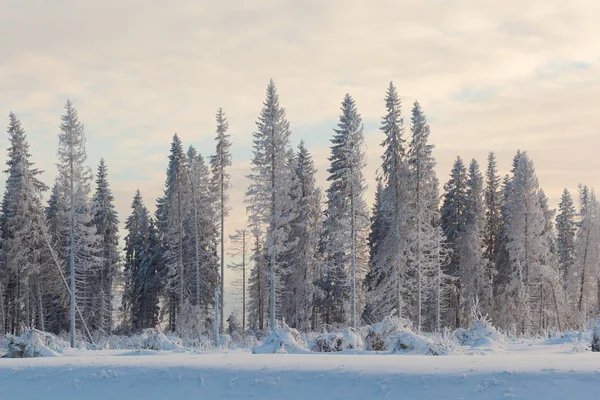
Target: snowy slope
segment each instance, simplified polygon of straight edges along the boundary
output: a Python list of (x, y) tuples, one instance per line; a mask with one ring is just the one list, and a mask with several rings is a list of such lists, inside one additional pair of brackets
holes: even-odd
[(357, 399), (498, 399), (505, 398), (528, 399), (561, 399), (600, 398), (600, 354), (588, 352), (573, 353), (573, 343), (550, 345), (525, 343), (511, 345), (507, 351), (490, 351), (486, 356), (465, 354), (437, 356), (376, 354), (293, 354), (257, 355), (246, 352), (212, 353), (172, 352), (90, 351), (80, 350), (66, 351), (61, 357), (26, 359), (0, 359), (0, 399), (196, 399)]

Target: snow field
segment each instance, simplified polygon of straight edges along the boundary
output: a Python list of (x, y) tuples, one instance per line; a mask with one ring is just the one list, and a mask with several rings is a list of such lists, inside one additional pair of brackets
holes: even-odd
[(592, 352), (574, 352), (575, 344), (571, 342), (523, 341), (511, 343), (501, 351), (456, 354), (440, 356), (406, 355), (352, 351), (336, 353), (290, 354), (255, 354), (245, 351), (199, 353), (166, 351), (66, 350), (58, 358), (0, 359), (0, 399), (91, 399), (240, 399), (245, 398), (268, 399), (476, 399), (591, 399), (600, 393), (600, 355)]

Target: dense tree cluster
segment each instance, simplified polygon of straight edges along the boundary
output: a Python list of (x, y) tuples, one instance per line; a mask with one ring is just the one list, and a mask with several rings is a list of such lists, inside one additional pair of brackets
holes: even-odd
[(378, 322), (390, 314), (408, 319), (419, 332), (470, 326), (474, 306), (499, 327), (516, 335), (581, 327), (599, 311), (600, 216), (594, 190), (580, 184), (576, 198), (565, 188), (557, 211), (550, 209), (528, 153), (520, 150), (514, 157), (510, 173), (501, 178), (494, 153), (489, 153), (485, 167), (457, 156), (441, 194), (428, 121), (420, 104), (415, 101), (405, 122), (401, 100), (391, 82), (385, 96), (380, 127), (383, 151), (373, 206), (368, 210), (363, 172), (366, 162), (362, 120), (356, 102), (348, 93), (343, 97), (338, 124), (331, 137), (327, 187), (323, 193), (316, 183), (314, 161), (304, 142), (293, 148), (290, 125), (273, 80), (269, 83), (253, 136), (250, 184), (246, 192), (248, 226), (230, 236), (231, 269), (238, 278), (233, 284), (241, 301), (227, 320), (230, 330), (224, 328), (225, 221), (227, 216), (231, 141), (224, 112), (219, 108), (216, 117), (216, 150), (206, 161), (192, 145), (186, 151), (179, 135), (172, 136), (163, 195), (156, 200), (155, 214), (150, 213), (139, 190), (133, 196), (130, 215), (125, 218), (124, 250), (119, 248), (119, 224), (105, 160), (101, 160), (95, 176), (87, 165), (85, 130), (72, 103), (68, 101), (60, 124), (57, 177), (44, 204), (43, 193), (49, 189), (40, 179), (41, 171), (35, 168), (23, 128), (14, 113), (9, 114), (7, 176), (0, 217), (0, 332), (18, 333), (30, 326), (57, 333), (70, 332), (73, 345), (77, 334), (93, 338), (117, 332), (130, 333), (157, 326), (182, 335), (216, 334), (241, 330), (263, 331), (284, 323), (305, 332)]

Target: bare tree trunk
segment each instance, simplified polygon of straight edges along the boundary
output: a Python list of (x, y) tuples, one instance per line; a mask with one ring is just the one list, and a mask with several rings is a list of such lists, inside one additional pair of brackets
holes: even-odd
[(351, 215), (351, 291), (352, 289), (351, 298), (351, 327), (356, 329), (356, 274), (357, 270), (356, 265), (356, 225), (354, 189), (354, 183), (353, 185), (354, 175), (352, 170), (351, 174), (352, 178), (351, 185), (350, 209)]
[(75, 318), (75, 246), (74, 234), (75, 220), (74, 197), (74, 179), (73, 175), (74, 173), (73, 160), (71, 156), (70, 162), (70, 292), (70, 344), (73, 349), (75, 346), (75, 331), (76, 327)]
[[(224, 331), (224, 272), (225, 268), (224, 253), (224, 216), (225, 212), (224, 179), (224, 168), (221, 164), (220, 169), (220, 236), (221, 268), (221, 279), (220, 302), (220, 332), (223, 333)], [(221, 160), (224, 158), (221, 154)]]
[[(44, 233), (44, 238), (47, 246), (50, 252), (52, 258), (58, 270), (67, 291), (72, 298), (74, 297), (72, 292), (70, 292), (69, 285), (61, 268), (61, 266), (57, 256), (50, 242), (48, 233)], [(75, 302), (74, 306), (81, 320), (83, 326), (86, 332), (91, 343), (93, 344), (94, 342), (93, 338), (83, 317), (83, 314)]]
[(43, 310), (43, 301), (40, 287), (39, 282), (36, 282), (36, 287), (37, 309), (37, 326), (41, 329), (39, 330), (45, 331), (44, 311)]
[(180, 172), (178, 172), (178, 194), (177, 192), (178, 200), (178, 253), (179, 275), (179, 306), (177, 312), (176, 318), (174, 320), (175, 329), (179, 328), (178, 327), (178, 319), (181, 318), (184, 307), (184, 275), (183, 252), (183, 237), (182, 204), (181, 181)]
[(261, 283), (262, 279), (261, 267), (260, 256), (261, 258), (260, 251), (260, 239), (257, 233), (255, 237), (256, 245), (256, 250), (255, 259), (257, 271), (257, 288), (258, 302), (257, 306), (258, 310), (258, 316), (259, 330), (263, 330), (264, 326), (264, 311), (263, 307), (264, 307), (262, 295), (262, 287)]
[(270, 330), (275, 331), (277, 327), (276, 326), (276, 274), (276, 232), (278, 228), (276, 218), (276, 188), (275, 153), (275, 136), (274, 127), (270, 130), (272, 131), (271, 168), (271, 200), (270, 233), (270, 241), (268, 250), (270, 262), (269, 280), (270, 282)]
[(5, 299), (4, 293), (4, 289), (1, 283), (0, 284), (0, 334), (3, 334), (7, 332), (6, 329), (7, 329), (6, 324), (6, 315), (4, 299)]
[(552, 291), (555, 308), (558, 326), (559, 331), (561, 331), (562, 330), (560, 316), (558, 304), (554, 286), (552, 286)]
[(586, 242), (584, 252), (581, 279), (580, 294), (578, 304), (578, 309), (580, 313), (583, 311), (583, 303), (585, 287), (586, 266), (587, 262), (587, 255), (589, 244), (590, 229), (588, 225), (587, 231)]
[(246, 231), (244, 230), (242, 234), (242, 293), (242, 329), (245, 333), (246, 327)]
[(540, 333), (543, 332), (543, 327), (544, 329), (543, 322), (544, 298), (543, 288), (543, 284), (541, 282), (540, 285), (540, 302), (539, 315), (540, 323), (539, 330), (540, 328)]
[(219, 285), (216, 285), (215, 288), (214, 292), (215, 314), (215, 319), (213, 327), (214, 333), (214, 337), (215, 347), (219, 347), (220, 343), (219, 330), (219, 303)]

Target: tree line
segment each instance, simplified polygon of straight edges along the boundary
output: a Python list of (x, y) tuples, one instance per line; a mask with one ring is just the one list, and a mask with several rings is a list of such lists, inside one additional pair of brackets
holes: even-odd
[[(534, 164), (526, 152), (518, 150), (509, 173), (500, 177), (494, 153), (490, 152), (483, 172), (476, 159), (466, 164), (459, 155), (454, 163), (448, 181), (440, 188), (427, 119), (418, 101), (413, 104), (406, 124), (400, 98), (392, 82), (387, 89), (380, 126), (383, 154), (376, 180), (376, 195), (370, 211), (365, 200), (366, 182), (362, 172), (366, 162), (362, 120), (354, 99), (347, 93), (342, 101), (339, 121), (332, 134), (326, 191), (316, 186), (314, 161), (304, 142), (292, 148), (290, 123), (271, 79), (253, 135), (250, 182), (245, 195), (247, 226), (230, 235), (232, 262), (227, 266), (237, 277), (234, 290), (241, 300), (228, 320), (230, 329), (257, 332), (286, 324), (305, 332), (375, 323), (390, 315), (408, 319), (417, 331), (439, 331), (470, 326), (473, 308), (490, 317), (495, 325), (516, 335), (583, 327), (599, 310), (600, 227), (594, 190), (580, 184), (576, 202), (565, 188), (557, 211), (551, 209), (536, 176)], [(224, 309), (225, 239), (232, 144), (224, 111), (216, 113), (215, 150), (206, 160), (192, 145), (186, 149), (176, 133), (170, 147), (164, 191), (151, 214), (139, 189), (135, 192), (125, 224), (124, 249), (119, 249), (119, 222), (104, 160), (100, 161), (95, 176), (86, 164), (86, 140), (83, 126), (72, 103), (68, 100), (60, 124), (57, 179), (49, 189), (40, 179), (40, 172), (33, 163), (24, 129), (15, 114), (9, 114), (7, 176), (0, 217), (0, 332), (18, 333), (28, 326), (56, 333), (69, 332), (73, 346), (78, 333), (93, 338), (114, 333), (130, 333), (157, 326), (182, 335), (225, 333)], [(43, 193), (49, 191), (49, 200), (44, 204)]]

